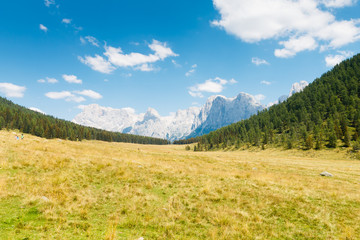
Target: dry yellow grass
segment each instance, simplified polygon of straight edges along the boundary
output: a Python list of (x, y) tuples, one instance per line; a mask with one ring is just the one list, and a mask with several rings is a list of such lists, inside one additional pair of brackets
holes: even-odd
[[(58, 140), (48, 140), (26, 135), (24, 140), (15, 140), (13, 132), (0, 131), (0, 239), (137, 239), (141, 237), (145, 239), (360, 239), (360, 161), (352, 159), (345, 151), (334, 150), (312, 151), (281, 150), (277, 149), (218, 152), (197, 152), (185, 151), (185, 146), (154, 146), (92, 141), (74, 142)], [(335, 175), (331, 178), (320, 177), (319, 173), (325, 170)]]

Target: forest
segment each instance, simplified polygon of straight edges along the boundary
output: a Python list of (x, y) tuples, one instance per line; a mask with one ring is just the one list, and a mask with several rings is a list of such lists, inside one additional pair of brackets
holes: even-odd
[(40, 113), (31, 110), (16, 104), (4, 98), (0, 97), (0, 129), (17, 129), (22, 132), (49, 139), (56, 138), (65, 139), (75, 141), (80, 141), (84, 139), (89, 140), (97, 140), (113, 142), (121, 142), (145, 144), (159, 144), (157, 145), (170, 144), (167, 140), (155, 138), (133, 135), (107, 131), (89, 127), (82, 126), (77, 124)]
[(262, 111), (246, 120), (235, 123), (212, 132), (199, 138), (186, 141), (174, 142), (180, 144), (187, 144), (195, 140), (199, 143), (194, 147), (194, 151), (199, 151), (215, 149), (225, 149), (231, 147), (239, 148), (245, 146), (258, 146), (264, 148), (269, 145), (282, 146), (289, 149), (294, 148), (309, 149), (334, 148), (338, 146), (345, 147), (359, 147), (360, 125), (360, 54), (353, 57), (338, 64), (334, 68), (315, 80), (301, 92), (295, 94), (283, 102), (282, 102)]

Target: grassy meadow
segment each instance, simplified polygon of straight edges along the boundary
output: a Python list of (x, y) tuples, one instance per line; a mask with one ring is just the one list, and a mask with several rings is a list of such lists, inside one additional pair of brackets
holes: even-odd
[[(0, 239), (145, 239), (352, 239), (360, 239), (360, 161), (351, 157), (344, 149), (314, 151), (284, 150), (279, 149), (203, 152), (185, 151), (185, 146), (157, 146), (91, 141), (74, 142), (55, 139), (48, 140), (28, 135), (22, 140), (16, 140), (12, 131), (0, 131)], [(322, 177), (318, 175), (325, 170), (332, 173), (335, 177)]]

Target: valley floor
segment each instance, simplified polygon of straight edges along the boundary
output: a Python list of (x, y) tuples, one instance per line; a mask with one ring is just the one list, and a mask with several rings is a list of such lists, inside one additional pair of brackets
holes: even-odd
[[(16, 140), (13, 131), (0, 131), (0, 239), (135, 239), (232, 239), (360, 239), (360, 161), (350, 157), (345, 150), (306, 151), (273, 149), (261, 150), (203, 152), (185, 151), (185, 146), (156, 146), (90, 141), (74, 142), (59, 140), (47, 140), (28, 135), (22, 140)], [(335, 177), (322, 177), (318, 174), (324, 171), (332, 173)]]

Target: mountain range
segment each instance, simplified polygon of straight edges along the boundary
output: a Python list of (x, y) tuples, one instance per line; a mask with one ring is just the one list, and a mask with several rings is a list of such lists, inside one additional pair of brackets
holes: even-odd
[[(98, 128), (111, 131), (166, 139), (171, 141), (176, 140), (199, 136), (244, 119), (246, 119), (267, 107), (259, 103), (252, 95), (241, 92), (236, 97), (228, 98), (220, 95), (210, 96), (202, 107), (190, 107), (184, 110), (180, 110), (168, 116), (160, 116), (156, 109), (150, 108), (144, 113), (136, 114), (135, 110), (131, 108), (126, 108), (116, 109), (108, 107), (104, 107), (97, 104), (82, 106), (82, 112), (75, 116), (73, 122), (81, 125)], [(305, 81), (293, 84), (289, 96), (296, 92), (299, 92), (309, 84)], [(283, 102), (284, 95), (278, 100)]]

